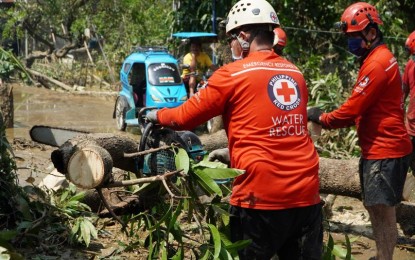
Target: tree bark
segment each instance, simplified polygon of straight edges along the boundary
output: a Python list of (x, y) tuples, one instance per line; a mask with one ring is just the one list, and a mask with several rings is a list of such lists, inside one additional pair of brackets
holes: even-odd
[(7, 128), (13, 128), (14, 120), (14, 113), (13, 90), (11, 85), (10, 87), (7, 83), (3, 82), (0, 78), (0, 117), (2, 114), (2, 122), (5, 126)]
[(67, 141), (58, 149), (53, 151), (51, 155), (51, 159), (56, 169), (63, 174), (68, 174), (68, 164), (71, 157), (74, 153), (85, 147), (93, 145), (102, 147), (104, 149), (109, 153), (112, 159), (114, 167), (132, 172), (136, 172), (136, 163), (134, 158), (125, 158), (123, 153), (133, 153), (138, 151), (138, 143), (134, 140), (127, 137), (119, 136), (111, 134), (82, 134)]

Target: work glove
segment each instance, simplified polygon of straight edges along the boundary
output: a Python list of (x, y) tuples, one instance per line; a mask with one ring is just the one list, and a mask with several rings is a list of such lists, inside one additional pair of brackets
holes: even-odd
[(150, 110), (146, 115), (146, 120), (147, 122), (151, 122), (155, 124), (158, 124), (157, 111), (159, 110), (155, 109), (154, 110)]
[(225, 164), (230, 165), (230, 160), (229, 149), (227, 148), (220, 148), (222, 149), (217, 149), (208, 154), (208, 159), (209, 161), (213, 161), (217, 160)]
[(319, 107), (312, 107), (308, 109), (307, 110), (307, 116), (308, 120), (316, 123), (321, 125), (320, 117), (323, 112)]

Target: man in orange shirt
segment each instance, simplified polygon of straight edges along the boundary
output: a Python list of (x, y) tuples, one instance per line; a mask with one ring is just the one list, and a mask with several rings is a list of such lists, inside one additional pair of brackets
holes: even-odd
[(382, 34), (378, 26), (383, 23), (375, 7), (362, 1), (351, 5), (344, 11), (339, 26), (348, 38), (348, 45), (350, 52), (359, 57), (361, 65), (358, 76), (351, 95), (347, 101), (336, 110), (329, 113), (323, 113), (319, 108), (315, 107), (308, 110), (308, 116), (309, 120), (319, 123), (326, 129), (342, 128), (356, 125), (362, 154), (359, 166), (359, 172), (362, 190), (363, 204), (369, 213), (373, 229), (373, 233), (377, 248), (376, 260), (392, 260), (394, 248), (397, 241), (397, 232), (395, 206), (401, 201), (403, 188), (407, 172), (412, 145), (405, 128), (403, 105), (404, 98), (399, 68), (395, 58), (382, 41)]
[(322, 212), (320, 203), (318, 170), (319, 166), (319, 158), (307, 129), (307, 112), (308, 92), (305, 80), (301, 72), (295, 65), (278, 55), (272, 50), (274, 37), (273, 29), (279, 26), (278, 16), (272, 6), (266, 0), (241, 0), (233, 6), (228, 15), (226, 29), (233, 57), (236, 61), (221, 67), (209, 78), (207, 85), (182, 105), (175, 108), (152, 111), (147, 115), (148, 120), (175, 129), (192, 129), (213, 117), (222, 115), (227, 135), (231, 167), (245, 170), (245, 174), (239, 176), (234, 180), (230, 202), (230, 224), (232, 241), (251, 239), (253, 243), (239, 252), (241, 259), (269, 259), (274, 255), (278, 255), (279, 259), (321, 259), (322, 251)]
[[(408, 37), (405, 44), (405, 49), (409, 52), (410, 58), (407, 63), (405, 67), (403, 78), (403, 87), (405, 95), (405, 99), (409, 94), (409, 104), (407, 109), (406, 118), (406, 127), (409, 134), (411, 138), (413, 146), (415, 146), (415, 31), (413, 31)], [(414, 175), (415, 175), (415, 153), (413, 151), (410, 166)]]

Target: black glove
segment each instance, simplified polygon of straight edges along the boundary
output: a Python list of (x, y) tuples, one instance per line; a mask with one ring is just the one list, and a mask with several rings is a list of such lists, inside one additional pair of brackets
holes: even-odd
[(208, 154), (208, 159), (209, 161), (213, 161), (217, 160), (225, 164), (229, 165), (230, 163), (229, 149), (227, 148), (220, 148), (222, 149), (217, 149)]
[(307, 110), (307, 119), (310, 121), (314, 122), (318, 124), (321, 124), (320, 117), (323, 112), (319, 107), (312, 107), (308, 109)]
[(151, 122), (155, 124), (158, 124), (157, 111), (159, 110), (154, 109), (156, 110), (153, 110), (149, 111), (146, 115), (146, 120), (149, 122)]

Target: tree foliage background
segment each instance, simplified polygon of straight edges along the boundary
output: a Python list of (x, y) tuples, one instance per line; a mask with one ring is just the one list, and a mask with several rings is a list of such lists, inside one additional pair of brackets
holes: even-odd
[[(47, 58), (51, 59), (63, 57), (71, 50), (83, 46), (85, 28), (89, 28), (96, 37), (103, 39), (103, 49), (98, 53), (106, 55), (110, 65), (97, 67), (106, 79), (111, 70), (116, 78), (122, 61), (135, 46), (167, 46), (171, 52), (179, 58), (186, 50), (181, 50), (177, 39), (172, 38), (173, 33), (183, 31), (199, 31), (216, 32), (219, 36), (219, 43), (216, 50), (219, 55), (229, 49), (224, 40), (225, 36), (223, 22), (236, 0), (204, 0), (186, 1), (180, 0), (142, 1), (126, 0), (122, 1), (82, 0), (56, 0), (47, 1), (17, 1), (15, 5), (0, 9), (2, 43), (9, 43), (16, 39), (22, 40), (27, 32), (36, 42), (35, 51), (23, 58), (29, 67), (36, 58)], [(285, 55), (303, 71), (310, 90), (310, 106), (317, 105), (326, 110), (331, 110), (339, 106), (348, 96), (355, 79), (358, 66), (354, 58), (347, 50), (346, 38), (332, 27), (338, 21), (345, 8), (356, 1), (345, 0), (323, 1), (312, 0), (308, 1), (294, 0), (270, 0), (276, 11), (282, 27), (286, 31), (288, 39)], [(415, 2), (408, 0), (385, 1), (367, 1), (376, 6), (384, 22), (381, 28), (384, 35), (384, 40), (396, 56), (402, 71), (408, 57), (404, 49), (404, 43), (409, 33), (415, 30)], [(327, 133), (320, 143), (324, 144), (327, 155), (332, 156), (356, 155), (359, 151), (355, 144), (357, 140), (353, 129), (334, 131)], [(58, 47), (51, 36), (62, 38), (66, 44)], [(217, 61), (221, 65), (227, 61), (219, 57)], [(348, 139), (344, 142), (345, 135)]]

